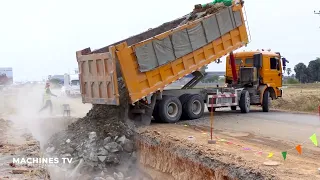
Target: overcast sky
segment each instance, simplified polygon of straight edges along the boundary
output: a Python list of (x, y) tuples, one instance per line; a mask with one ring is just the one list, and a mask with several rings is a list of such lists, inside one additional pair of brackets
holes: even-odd
[[(124, 1), (97, 0), (11, 0), (2, 2), (0, 6), (0, 67), (13, 67), (15, 80), (25, 80), (40, 79), (50, 74), (62, 74), (73, 71), (77, 66), (75, 55), (75, 51), (88, 47), (96, 49), (126, 38), (171, 20), (175, 19), (193, 10), (194, 4), (210, 2), (205, 0), (170, 0), (154, 1), (146, 0)], [(310, 0), (305, 3), (300, 0), (246, 0), (245, 4), (251, 36), (251, 42), (247, 48), (240, 49), (254, 50), (263, 48), (281, 52), (290, 61), (289, 68), (300, 62), (306, 63), (320, 55), (319, 43), (320, 39), (320, 16), (312, 14), (314, 10), (320, 10), (320, 0)], [(210, 64), (208, 70), (217, 71), (224, 70), (225, 64)]]

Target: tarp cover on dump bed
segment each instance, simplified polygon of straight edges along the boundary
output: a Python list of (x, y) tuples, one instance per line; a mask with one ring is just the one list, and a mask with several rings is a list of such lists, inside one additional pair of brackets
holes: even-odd
[(212, 16), (203, 20), (191, 28), (184, 29), (176, 32), (169, 36), (164, 39), (156, 39), (149, 42), (142, 46), (135, 48), (135, 53), (137, 57), (140, 72), (144, 72), (149, 71), (172, 61), (188, 54), (219, 38), (228, 32), (242, 25), (241, 13), (238, 11), (233, 12), (231, 7), (222, 9), (219, 13)]
[(222, 3), (213, 2), (215, 3), (208, 3), (206, 6), (199, 9), (195, 9), (190, 13), (182, 17), (169, 22), (167, 22), (155, 28), (152, 28), (146, 31), (136, 35), (112, 44), (107, 46), (91, 52), (92, 53), (102, 53), (107, 52), (109, 51), (109, 47), (112, 46), (125, 42), (130, 46), (137, 43), (148, 39), (165, 32), (175, 28), (190, 21), (200, 18), (196, 16), (200, 14), (199, 13), (199, 11), (204, 13), (199, 15), (207, 15), (218, 11), (226, 6), (230, 6), (232, 4), (228, 5), (225, 5)]

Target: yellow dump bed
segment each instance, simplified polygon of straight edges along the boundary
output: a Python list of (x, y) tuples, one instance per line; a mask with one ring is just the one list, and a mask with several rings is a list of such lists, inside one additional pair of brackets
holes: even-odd
[[(210, 63), (243, 46), (248, 43), (248, 38), (246, 26), (241, 4), (233, 4), (232, 6), (219, 10), (217, 13), (208, 15), (204, 17), (180, 26), (175, 27), (157, 35), (149, 34), (151, 37), (146, 40), (136, 43), (129, 38), (125, 41), (91, 52), (90, 48), (77, 52), (77, 60), (79, 65), (82, 99), (84, 103), (101, 104), (119, 105), (119, 94), (117, 81), (120, 76), (124, 79), (125, 85), (129, 91), (130, 103), (134, 103), (158, 91), (162, 91), (165, 87), (174, 82)], [(121, 74), (116, 68), (121, 69)], [(180, 20), (174, 23), (181, 23)]]

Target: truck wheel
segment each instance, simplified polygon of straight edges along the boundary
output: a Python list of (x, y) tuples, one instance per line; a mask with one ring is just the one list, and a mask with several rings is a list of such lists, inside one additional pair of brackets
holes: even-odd
[(186, 115), (188, 119), (193, 120), (191, 119), (196, 119), (201, 118), (204, 112), (204, 102), (203, 98), (199, 95), (197, 94), (193, 94), (195, 95), (190, 95), (185, 103), (184, 102), (183, 109), (183, 114), (185, 114)]
[(237, 106), (231, 106), (231, 110), (235, 111), (236, 109), (237, 111)]
[(250, 96), (248, 91), (247, 90), (243, 90), (241, 93), (239, 105), (242, 113), (248, 113), (250, 110)]
[[(181, 103), (182, 107), (183, 107), (185, 103), (189, 98), (189, 96), (192, 94), (184, 94), (180, 96), (179, 99)], [(186, 113), (182, 110), (182, 114), (180, 118), (180, 120), (184, 120), (188, 119), (188, 117)]]
[(184, 104), (188, 99), (191, 94), (184, 94), (180, 96), (179, 99), (180, 100), (182, 107)]
[(159, 103), (161, 102), (157, 101), (154, 108), (153, 113), (152, 115), (155, 121), (160, 123), (161, 121), (160, 117), (159, 116)]
[(216, 110), (216, 108), (214, 107), (209, 107), (207, 108), (209, 112), (215, 112)]
[(171, 96), (164, 96), (162, 100), (159, 102), (158, 107), (158, 115), (156, 115), (157, 121), (160, 121), (168, 123), (174, 123), (178, 121), (179, 121), (180, 118), (182, 113), (182, 106), (180, 101), (177, 97)]
[(262, 106), (263, 112), (269, 112), (270, 98), (269, 100), (270, 94), (271, 93), (267, 90), (265, 90), (263, 95)]

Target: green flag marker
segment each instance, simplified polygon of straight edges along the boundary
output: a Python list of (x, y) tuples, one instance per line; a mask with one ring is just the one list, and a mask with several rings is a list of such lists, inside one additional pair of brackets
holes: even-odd
[(283, 155), (284, 160), (286, 160), (287, 152), (282, 152), (282, 157)]

